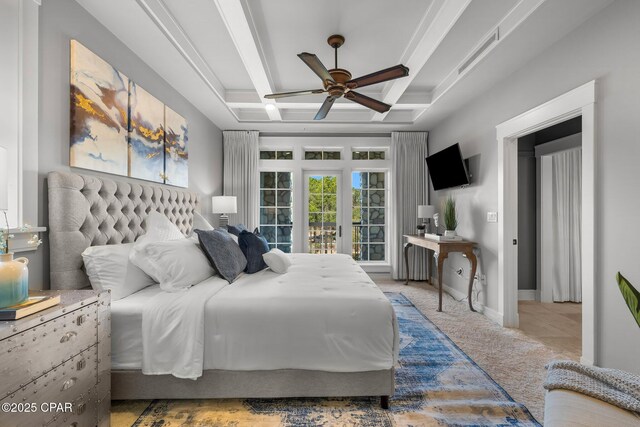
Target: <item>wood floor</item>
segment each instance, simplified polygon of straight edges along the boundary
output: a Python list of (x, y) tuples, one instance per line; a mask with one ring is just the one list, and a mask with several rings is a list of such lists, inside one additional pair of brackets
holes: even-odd
[(529, 336), (533, 337), (548, 346), (556, 349), (573, 353), (579, 357), (581, 353), (581, 327), (582, 305), (575, 303), (542, 303), (535, 301), (519, 301), (519, 310), (520, 330)]

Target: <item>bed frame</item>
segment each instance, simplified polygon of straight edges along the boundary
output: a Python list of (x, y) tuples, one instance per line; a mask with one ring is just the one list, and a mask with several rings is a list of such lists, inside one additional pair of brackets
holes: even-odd
[[(199, 197), (196, 193), (166, 186), (121, 182), (101, 177), (62, 172), (51, 172), (48, 176), (50, 264), (50, 277), (51, 289), (82, 289), (91, 285), (83, 268), (82, 253), (88, 246), (126, 243), (133, 242), (146, 231), (146, 219), (151, 210), (163, 213), (186, 235), (191, 232), (194, 212), (198, 209)], [(111, 377), (111, 399), (263, 398), (310, 397), (381, 396), (380, 405), (386, 409), (395, 387), (394, 368), (388, 370), (344, 373), (291, 369), (287, 370), (245, 371), (205, 370), (202, 377), (195, 381), (179, 379), (170, 375), (144, 375), (138, 370), (113, 370)]]

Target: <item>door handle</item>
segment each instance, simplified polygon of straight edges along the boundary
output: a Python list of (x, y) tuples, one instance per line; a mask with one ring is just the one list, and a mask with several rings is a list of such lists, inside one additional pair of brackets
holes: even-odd
[(342, 225), (338, 226), (338, 237), (342, 237), (342, 226), (340, 226)]

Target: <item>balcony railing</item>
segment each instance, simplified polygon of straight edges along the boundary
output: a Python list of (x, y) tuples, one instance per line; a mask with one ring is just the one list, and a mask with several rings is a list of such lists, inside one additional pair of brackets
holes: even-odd
[[(337, 253), (337, 225), (335, 222), (329, 223), (317, 223), (309, 223), (308, 232), (309, 253), (316, 254), (333, 254)], [(361, 260), (361, 232), (360, 222), (353, 222), (351, 227), (352, 239), (352, 255), (354, 259)]]

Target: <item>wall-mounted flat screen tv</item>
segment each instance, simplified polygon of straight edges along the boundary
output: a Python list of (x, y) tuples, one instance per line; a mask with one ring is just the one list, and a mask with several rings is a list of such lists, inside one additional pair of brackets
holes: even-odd
[(458, 143), (456, 143), (426, 158), (429, 174), (435, 191), (439, 190), (454, 187), (464, 186), (470, 183), (466, 166)]

